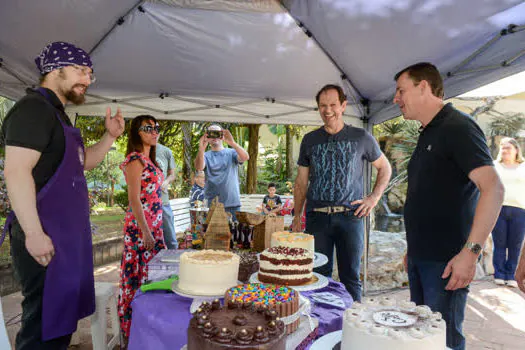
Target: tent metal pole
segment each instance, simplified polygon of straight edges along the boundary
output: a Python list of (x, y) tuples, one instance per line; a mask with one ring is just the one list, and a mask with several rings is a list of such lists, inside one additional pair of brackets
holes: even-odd
[[(365, 217), (364, 226), (364, 238), (363, 261), (363, 296), (366, 296), (368, 292), (368, 288), (367, 284), (368, 280), (368, 271), (369, 249), (369, 245), (371, 229), (371, 217), (373, 211), (370, 215)], [(363, 171), (364, 193), (366, 194), (370, 193), (371, 189), (371, 185), (372, 167), (371, 163), (365, 162)], [(373, 124), (366, 117), (363, 121), (363, 126), (365, 130), (372, 134), (373, 128)]]
[(525, 49), (524, 49), (515, 56), (514, 57), (510, 59), (505, 61), (506, 66), (507, 65), (510, 65), (516, 61), (516, 60), (525, 55)]
[(459, 64), (449, 72), (448, 71), (447, 76), (451, 76), (456, 74), (459, 70), (470, 62), (485, 50), (492, 45), (502, 37), (502, 33), (498, 33), (497, 35), (493, 37), (493, 38), (483, 45)]
[(126, 17), (133, 11), (144, 3), (144, 1), (140, 0), (123, 15), (119, 17), (117, 21), (115, 23), (102, 37), (94, 46), (89, 52), (90, 57), (93, 53), (102, 43), (114, 30), (116, 27), (122, 25), (124, 22)]
[[(461, 69), (488, 48), (504, 36), (515, 33), (522, 30), (525, 30), (525, 26), (517, 26), (512, 24), (507, 26), (507, 27), (503, 29), (491, 39), (474, 52), (450, 71), (446, 73), (446, 77), (450, 77), (454, 75), (460, 74), (464, 72), (469, 72), (469, 70), (460, 72)], [(504, 61), (502, 66), (506, 66), (514, 61), (513, 59), (512, 62)], [(493, 68), (485, 68), (488, 69), (495, 69)], [(501, 66), (496, 67), (500, 68)]]

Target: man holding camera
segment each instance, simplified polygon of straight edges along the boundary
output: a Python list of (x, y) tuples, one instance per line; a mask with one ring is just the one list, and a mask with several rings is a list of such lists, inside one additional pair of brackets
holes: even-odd
[[(223, 203), (226, 211), (231, 213), (234, 220), (236, 220), (235, 212), (240, 210), (240, 192), (238, 176), (238, 166), (249, 159), (248, 153), (240, 146), (235, 142), (229, 130), (224, 130), (218, 125), (211, 125), (206, 131), (199, 141), (199, 150), (195, 162), (195, 167), (197, 171), (204, 171), (207, 179), (205, 186), (205, 197), (209, 203), (216, 197), (219, 196), (219, 202)], [(223, 142), (225, 142), (232, 148), (224, 148)], [(212, 150), (205, 152), (209, 143)]]

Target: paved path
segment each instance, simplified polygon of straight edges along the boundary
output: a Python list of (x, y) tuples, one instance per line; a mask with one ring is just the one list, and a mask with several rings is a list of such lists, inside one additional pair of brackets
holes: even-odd
[[(469, 296), (464, 327), (467, 338), (467, 350), (473, 350), (525, 350), (525, 295), (512, 288), (497, 286), (487, 279), (473, 283)], [(19, 327), (20, 302), (22, 298), (19, 292), (2, 298), (5, 321), (9, 323), (7, 328), (12, 344)], [(115, 263), (95, 269), (95, 277), (97, 281), (117, 283), (119, 278), (119, 263)], [(79, 325), (79, 344), (69, 348), (80, 350), (92, 350), (89, 320), (82, 320)], [(409, 300), (409, 293), (406, 289), (373, 294), (389, 295), (397, 299)]]

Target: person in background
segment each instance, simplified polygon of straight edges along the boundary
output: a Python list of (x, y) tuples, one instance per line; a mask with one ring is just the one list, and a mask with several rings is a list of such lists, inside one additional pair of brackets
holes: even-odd
[(495, 162), (495, 168), (505, 188), (505, 194), (502, 208), (492, 233), (494, 249), (493, 259), (495, 284), (499, 285), (506, 285), (512, 287), (519, 287), (514, 275), (517, 267), (521, 249), (525, 234), (525, 164), (521, 149), (517, 141), (512, 138), (503, 138), (500, 142), (499, 153)]
[[(229, 130), (223, 129), (218, 125), (211, 125), (206, 131), (199, 141), (199, 148), (197, 156), (195, 160), (195, 167), (197, 171), (205, 171), (206, 176), (205, 197), (210, 204), (217, 195), (220, 202), (224, 204), (225, 210), (231, 214), (234, 221), (236, 221), (235, 213), (240, 210), (241, 205), (239, 184), (238, 167), (250, 158), (248, 153), (239, 145), (234, 140), (232, 135)], [(223, 142), (225, 142), (232, 148), (224, 148)], [(211, 150), (206, 152), (209, 143)]]
[(194, 177), (194, 183), (190, 191), (190, 195), (189, 196), (190, 200), (190, 204), (192, 208), (196, 208), (196, 202), (200, 202), (201, 206), (204, 201), (205, 197), (204, 193), (205, 179), (205, 175), (204, 171), (197, 171)]
[(164, 241), (168, 249), (178, 249), (178, 244), (175, 238), (174, 216), (169, 201), (169, 187), (175, 178), (175, 169), (176, 167), (174, 158), (171, 150), (163, 145), (157, 143), (156, 148), (156, 159), (157, 163), (164, 175), (165, 179), (161, 186), (163, 217), (163, 229)]
[(282, 207), (282, 201), (279, 195), (276, 194), (276, 188), (275, 183), (269, 183), (267, 188), (268, 194), (263, 198), (262, 209), (264, 214), (267, 215), (272, 214), (277, 215), (280, 211)]
[(121, 261), (120, 282), (120, 291), (118, 299), (118, 312), (120, 319), (121, 329), (125, 345), (129, 336), (132, 316), (131, 303), (137, 290), (148, 280), (148, 274), (147, 263), (161, 250), (165, 248), (162, 229), (163, 219), (161, 189), (165, 178), (156, 161), (156, 146), (160, 130), (155, 118), (148, 115), (142, 115), (134, 118), (131, 123), (125, 160), (120, 166), (124, 173), (128, 188), (129, 208), (126, 214), (123, 230), (124, 238), (124, 248)]

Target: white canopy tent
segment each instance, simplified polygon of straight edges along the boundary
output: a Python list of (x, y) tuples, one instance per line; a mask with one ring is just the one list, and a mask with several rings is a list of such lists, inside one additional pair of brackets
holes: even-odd
[[(321, 123), (313, 96), (325, 83), (342, 84), (349, 99), (345, 122), (361, 125), (370, 130), (372, 126), (399, 115), (400, 111), (391, 102), (395, 89), (393, 75), (405, 66), (420, 61), (430, 61), (437, 65), (445, 78), (446, 97), (452, 97), (525, 69), (525, 1), (519, 0), (257, 0), (106, 0), (51, 0), (41, 1), (21, 0), (11, 1), (3, 0), (0, 4), (0, 95), (15, 99), (23, 97), (25, 88), (36, 85), (38, 76), (33, 60), (45, 45), (53, 41), (66, 41), (90, 51), (97, 80), (89, 90), (86, 104), (66, 108), (70, 115), (103, 115), (107, 106), (122, 107), (126, 117), (147, 113), (161, 119), (255, 123), (316, 125)], [(368, 166), (365, 173), (365, 187), (370, 188), (371, 170)]]
[(372, 125), (400, 114), (391, 101), (394, 90), (393, 74), (409, 64), (424, 60), (434, 62), (444, 74), (447, 98), (525, 69), (525, 2), (516, 0), (405, 0), (393, 2), (386, 0), (289, 0), (285, 1), (193, 0), (111, 0), (50, 0), (42, 1), (18, 0), (0, 3), (0, 95), (15, 99), (23, 96), (25, 87), (36, 84), (38, 76), (33, 60), (43, 46), (52, 41), (61, 40), (74, 43), (90, 52), (94, 62), (97, 81), (90, 89), (86, 105), (67, 108), (71, 114), (102, 115), (108, 103), (122, 106), (127, 117), (147, 113), (163, 119), (257, 123), (270, 123), (314, 125), (320, 122), (313, 97), (319, 88), (327, 83), (343, 84), (348, 96), (347, 121), (362, 119)]

